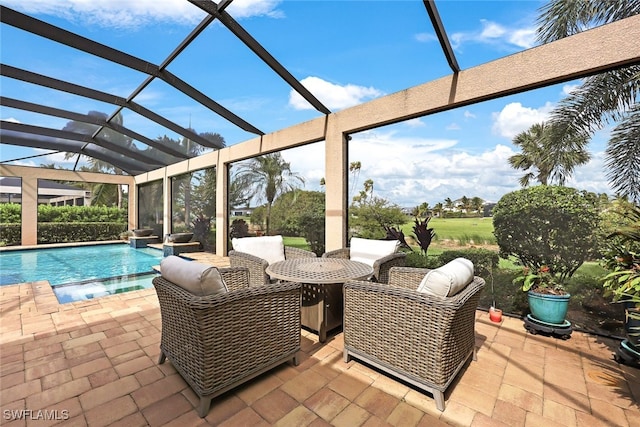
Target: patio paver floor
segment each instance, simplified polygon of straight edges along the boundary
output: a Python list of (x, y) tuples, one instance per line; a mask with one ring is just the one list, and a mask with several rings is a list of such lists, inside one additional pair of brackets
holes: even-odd
[[(158, 365), (161, 319), (154, 288), (85, 301), (59, 305), (47, 281), (0, 287), (0, 405), (2, 409), (2, 426), (86, 425), (159, 426), (265, 426), (269, 425), (292, 426), (440, 426), (640, 426), (640, 370), (615, 363), (611, 355), (619, 343), (615, 340), (576, 332), (566, 341), (550, 337), (527, 334), (520, 319), (506, 317), (501, 324), (492, 323), (485, 312), (477, 311), (477, 360), (468, 364), (446, 395), (446, 410), (438, 412), (432, 397), (382, 374), (358, 361), (344, 363), (342, 357), (342, 334), (333, 335), (325, 344), (318, 343), (316, 334), (302, 330), (302, 348), (299, 367), (285, 364), (214, 400), (207, 418), (199, 418), (194, 409), (198, 399), (170, 363)], [(223, 265), (226, 259), (208, 257), (208, 261)], [(12, 419), (19, 413), (23, 419)]]

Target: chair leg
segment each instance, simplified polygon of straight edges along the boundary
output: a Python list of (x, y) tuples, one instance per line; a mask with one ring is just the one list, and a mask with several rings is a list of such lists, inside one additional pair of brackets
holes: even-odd
[(297, 353), (293, 356), (292, 360), (292, 364), (295, 366), (298, 366), (299, 364), (299, 358)]
[(348, 363), (351, 359), (347, 350), (345, 348), (343, 351), (343, 359), (344, 363)]
[(204, 418), (208, 414), (210, 407), (212, 398), (208, 397), (200, 397), (199, 405), (197, 411), (200, 418)]
[(473, 361), (477, 361), (477, 349), (474, 345), (473, 351), (472, 358)]
[(440, 391), (435, 390), (434, 389), (433, 394), (437, 409), (440, 411), (444, 411), (445, 409), (445, 404), (444, 393)]
[(162, 350), (159, 357), (158, 364), (163, 364), (166, 360), (166, 356)]

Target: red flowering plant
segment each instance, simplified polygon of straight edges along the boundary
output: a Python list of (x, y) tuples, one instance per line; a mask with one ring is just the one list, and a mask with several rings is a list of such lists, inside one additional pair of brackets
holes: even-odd
[(522, 290), (525, 292), (531, 291), (539, 293), (558, 295), (562, 295), (566, 294), (563, 284), (562, 277), (553, 273), (548, 265), (542, 265), (536, 271), (532, 271), (530, 267), (524, 267), (522, 275), (516, 277), (513, 281), (514, 284), (520, 285)]

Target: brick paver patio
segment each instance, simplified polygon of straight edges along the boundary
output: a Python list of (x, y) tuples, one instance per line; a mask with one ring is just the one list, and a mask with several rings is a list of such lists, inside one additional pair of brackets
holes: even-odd
[[(355, 361), (345, 364), (342, 359), (342, 334), (334, 335), (324, 344), (319, 343), (315, 334), (302, 330), (302, 352), (299, 366), (284, 365), (214, 400), (208, 416), (201, 420), (194, 409), (198, 399), (169, 363), (157, 365), (161, 320), (154, 289), (138, 291), (60, 306), (47, 281), (0, 287), (1, 424), (8, 426), (88, 425), (157, 426), (265, 426), (269, 425), (290, 426), (433, 426), (446, 425), (469, 426), (640, 426), (640, 370), (616, 363), (611, 357), (618, 341), (577, 332), (567, 341), (525, 333), (521, 319), (507, 318), (500, 324), (490, 322), (486, 312), (477, 311), (477, 336), (478, 360), (469, 364), (446, 395), (446, 410), (439, 413), (432, 398)], [(225, 259), (209, 258), (204, 260), (224, 265)]]

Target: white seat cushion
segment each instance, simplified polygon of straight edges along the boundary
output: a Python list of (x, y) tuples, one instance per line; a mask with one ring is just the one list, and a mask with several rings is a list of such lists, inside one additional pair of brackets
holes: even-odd
[(416, 291), (441, 297), (450, 297), (456, 294), (465, 288), (474, 279), (474, 268), (473, 264), (470, 260), (463, 258), (456, 258), (448, 263), (427, 273), (418, 287)]
[(232, 239), (232, 245), (234, 250), (246, 253), (264, 259), (270, 264), (285, 260), (283, 239), (281, 235), (277, 235), (275, 236), (247, 237), (243, 238), (236, 238)]
[(376, 240), (353, 237), (350, 242), (350, 260), (361, 262), (373, 266), (374, 262), (379, 259), (397, 252), (400, 244), (398, 240)]
[(216, 267), (193, 261), (189, 261), (177, 256), (171, 255), (162, 259), (160, 264), (162, 276), (169, 281), (179, 286), (195, 295), (204, 296), (228, 292), (227, 287), (220, 273)]

